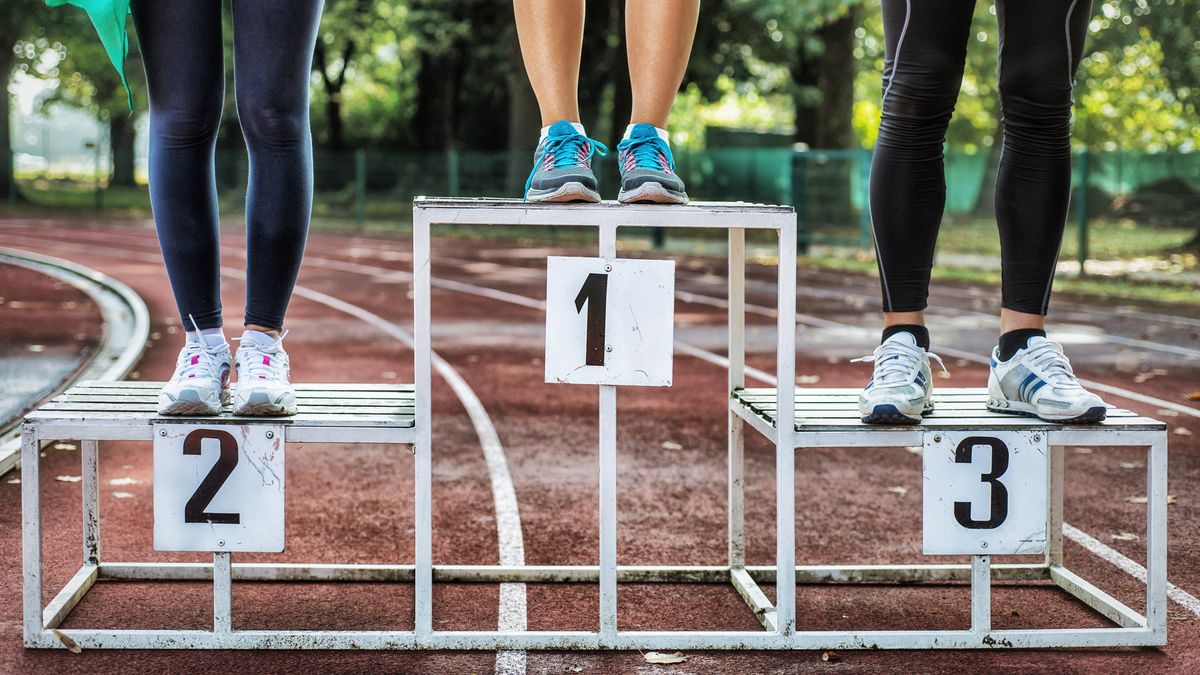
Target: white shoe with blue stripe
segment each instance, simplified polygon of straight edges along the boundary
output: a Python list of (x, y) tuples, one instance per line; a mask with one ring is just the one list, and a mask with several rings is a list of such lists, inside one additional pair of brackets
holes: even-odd
[(1103, 400), (1083, 387), (1075, 376), (1061, 345), (1044, 337), (1034, 336), (1007, 361), (999, 361), (999, 348), (993, 350), (988, 386), (989, 397), (988, 408), (995, 412), (1026, 415), (1060, 423), (1095, 423), (1106, 419), (1106, 406)]
[(919, 424), (923, 415), (933, 410), (931, 358), (937, 361), (945, 373), (941, 358), (918, 345), (914, 336), (907, 332), (899, 332), (891, 336), (875, 349), (872, 355), (855, 359), (851, 362), (871, 362), (875, 364), (871, 380), (860, 395), (859, 406), (862, 422), (866, 424)]

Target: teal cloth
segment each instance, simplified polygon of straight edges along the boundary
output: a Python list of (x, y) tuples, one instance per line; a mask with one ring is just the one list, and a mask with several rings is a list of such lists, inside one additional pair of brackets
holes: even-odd
[(132, 112), (133, 106), (132, 96), (125, 70), (125, 61), (129, 47), (129, 40), (126, 28), (126, 19), (129, 12), (130, 0), (46, 0), (47, 5), (53, 7), (65, 5), (74, 5), (84, 10), (93, 24), (107, 53), (125, 88), (127, 96), (127, 104)]

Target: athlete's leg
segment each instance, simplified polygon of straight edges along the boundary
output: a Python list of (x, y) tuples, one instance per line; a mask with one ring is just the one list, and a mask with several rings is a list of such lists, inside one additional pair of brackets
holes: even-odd
[(1001, 36), (999, 83), (1004, 131), (1003, 151), (997, 179), (995, 209), (1000, 231), (1003, 268), (1003, 331), (1019, 328), (1042, 328), (1068, 209), (1071, 174), (1070, 135), (1073, 85), (1090, 15), (1089, 0), (1047, 0), (1043, 2), (1001, 2), (996, 3)]
[(698, 21), (699, 0), (628, 0), (626, 6), (626, 36), (632, 95), (631, 121), (618, 147), (622, 181), (618, 201), (625, 202), (686, 203), (688, 199), (683, 182), (675, 172), (667, 128), (670, 111), (686, 69)]
[(190, 331), (220, 328), (221, 316), (218, 214), (214, 162), (215, 140), (222, 113), (225, 81), (221, 29), (221, 6), (219, 2), (163, 2), (159, 0), (133, 0), (132, 11), (146, 74), (149, 103), (149, 190), (159, 241), (184, 329)]
[(883, 83), (882, 117), (873, 156), (870, 180), (870, 208), (880, 271), (886, 325), (922, 325), (936, 240), (945, 202), (943, 147), (947, 128), (960, 88), (974, 2), (962, 0), (882, 0), (886, 49)]
[(578, 81), (584, 25), (585, 0), (513, 0), (518, 35), (525, 67), (539, 104), (543, 128), (559, 121), (580, 122), (578, 99)]
[(238, 113), (249, 154), (250, 173), (246, 204), (247, 242), (247, 292), (245, 314), (245, 325), (272, 332), (280, 330), (302, 260), (311, 214), (313, 179), (311, 130), (309, 120), (309, 84), (313, 51), (322, 7), (322, 0), (291, 0), (282, 3), (259, 0), (233, 0), (235, 77)]

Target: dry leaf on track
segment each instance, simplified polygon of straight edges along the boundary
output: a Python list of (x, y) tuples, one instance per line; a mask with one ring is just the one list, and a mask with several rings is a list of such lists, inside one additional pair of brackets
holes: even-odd
[(664, 441), (661, 446), (664, 450), (675, 451), (681, 450), (684, 448), (681, 444), (671, 441)]
[(826, 651), (821, 653), (821, 659), (823, 662), (836, 663), (841, 660), (839, 655), (834, 651)]
[(113, 498), (124, 499), (133, 498), (135, 495), (131, 493), (122, 491), (118, 491), (113, 493)]
[[(1125, 501), (1135, 504), (1146, 504), (1149, 499), (1145, 496), (1132, 496), (1125, 498)], [(1168, 494), (1166, 498), (1166, 504), (1171, 505), (1175, 504), (1177, 501), (1176, 496)]]
[(76, 449), (75, 443), (63, 442), (59, 442), (52, 445), (53, 449), (67, 451), (72, 451)]
[(643, 658), (647, 663), (667, 665), (681, 663), (686, 661), (688, 657), (680, 652), (664, 653), (651, 651), (643, 654)]
[(131, 477), (124, 477), (110, 480), (110, 485), (118, 486), (123, 485), (130, 485), (137, 484), (139, 481)]
[(75, 641), (64, 633), (57, 629), (51, 629), (51, 633), (60, 640), (65, 648), (73, 654), (79, 654), (83, 651)]
[(1110, 539), (1117, 541), (1137, 541), (1141, 538), (1137, 535), (1132, 533), (1126, 532), (1122, 532), (1118, 534), (1110, 535)]
[(1075, 448), (1075, 454), (1091, 454), (1095, 451), (1093, 449), (1084, 447)]
[(1180, 436), (1191, 436), (1194, 434), (1190, 430), (1184, 427), (1176, 427), (1173, 433)]
[(70, 483), (77, 483), (81, 482), (82, 478), (81, 476), (64, 475), (60, 475), (55, 478), (56, 481)]
[(1120, 462), (1119, 466), (1124, 469), (1133, 469), (1144, 468), (1145, 464), (1138, 462)]
[(1185, 395), (1185, 399), (1192, 401), (1200, 401), (1200, 391), (1193, 391)]
[(903, 486), (893, 486), (886, 488), (887, 492), (895, 494), (902, 497), (908, 493), (909, 489)]

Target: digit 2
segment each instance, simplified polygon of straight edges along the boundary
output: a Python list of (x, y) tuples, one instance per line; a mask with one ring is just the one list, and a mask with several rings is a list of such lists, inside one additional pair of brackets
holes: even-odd
[(605, 366), (606, 297), (608, 275), (601, 273), (589, 273), (575, 300), (576, 311), (581, 313), (584, 303), (588, 305), (587, 320), (587, 336), (585, 354), (585, 364), (591, 366)]
[(955, 450), (955, 463), (971, 463), (973, 447), (977, 445), (985, 445), (991, 447), (991, 466), (990, 471), (981, 475), (981, 482), (988, 484), (990, 488), (990, 517), (986, 520), (976, 520), (971, 518), (971, 502), (954, 502), (954, 513), (956, 521), (966, 529), (996, 529), (1006, 520), (1008, 513), (1008, 495), (1006, 487), (998, 480), (1007, 471), (1009, 463), (1009, 452), (1007, 446), (997, 438), (987, 437), (968, 437), (959, 443)]
[(183, 455), (201, 455), (202, 442), (205, 438), (219, 440), (220, 452), (216, 462), (186, 504), (184, 511), (184, 519), (186, 523), (240, 524), (240, 513), (210, 513), (205, 510), (238, 464), (238, 442), (228, 431), (216, 429), (198, 429), (185, 436), (183, 444)]

